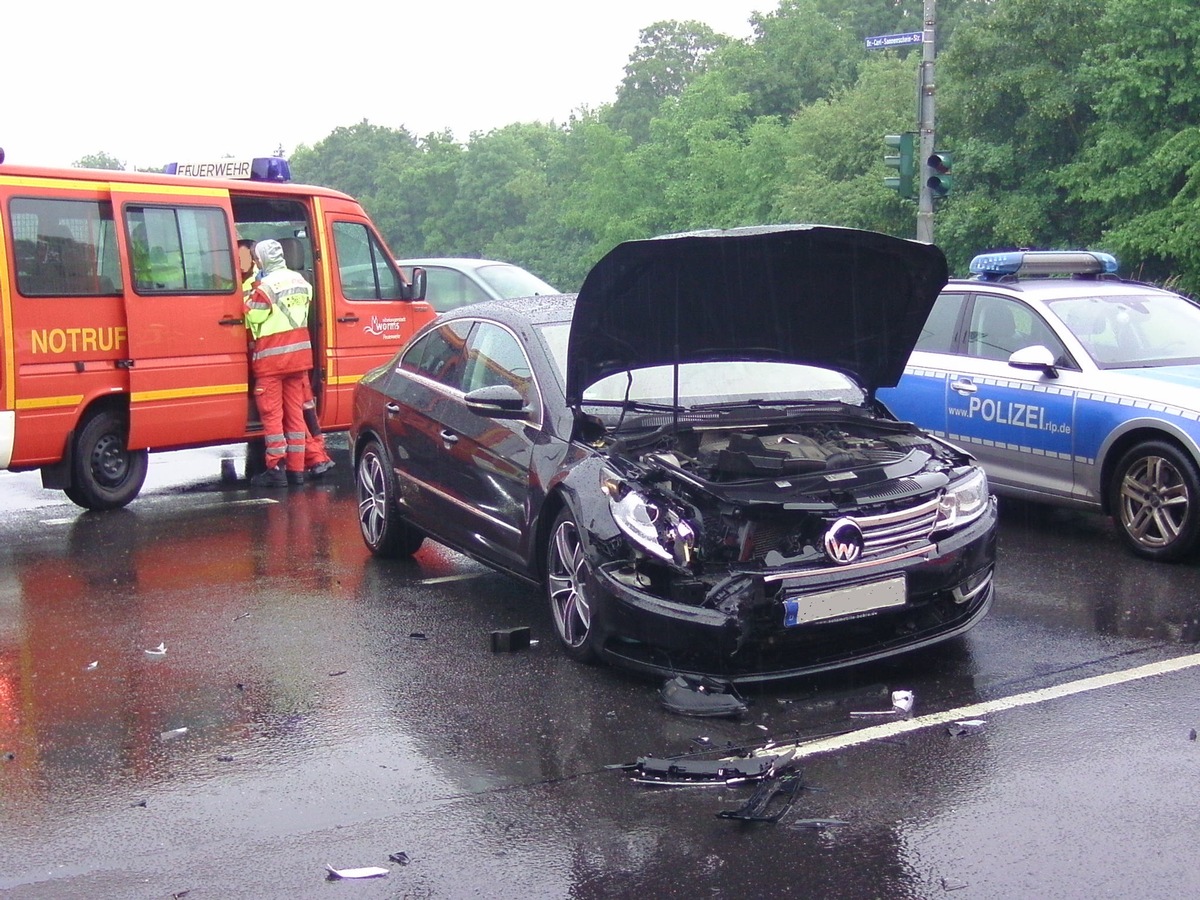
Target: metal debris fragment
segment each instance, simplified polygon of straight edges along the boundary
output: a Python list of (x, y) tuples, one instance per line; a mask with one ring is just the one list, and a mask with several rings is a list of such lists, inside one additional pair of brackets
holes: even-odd
[(327, 880), (372, 878), (387, 876), (389, 872), (388, 868), (378, 867), (365, 867), (342, 869), (337, 869), (326, 863)]
[(892, 708), (888, 710), (870, 711), (852, 711), (849, 715), (853, 718), (863, 718), (887, 716), (908, 716), (912, 711), (914, 700), (913, 692), (906, 690), (899, 690), (891, 692)]

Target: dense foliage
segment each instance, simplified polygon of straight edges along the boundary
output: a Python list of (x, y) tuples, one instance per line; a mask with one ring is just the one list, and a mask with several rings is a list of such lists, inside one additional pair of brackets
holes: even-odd
[[(291, 155), (296, 178), (343, 189), (362, 199), (399, 255), (472, 255), (511, 259), (565, 289), (575, 289), (592, 263), (618, 241), (695, 228), (801, 221), (869, 228), (907, 236), (915, 234), (915, 206), (884, 187), (883, 134), (915, 129), (915, 87), (920, 48), (881, 52), (865, 50), (865, 36), (921, 30), (922, 0), (782, 0), (774, 10), (754, 16), (749, 40), (732, 40), (697, 22), (657, 22), (644, 29), (611, 105), (579, 111), (565, 123), (516, 123), (458, 142), (448, 133), (420, 135), (365, 122), (337, 129), (323, 140)], [(1090, 247), (1115, 253), (1127, 274), (1200, 291), (1200, 0), (938, 0), (937, 144), (955, 153), (955, 192), (936, 206), (935, 236), (958, 274), (980, 250), (1004, 247)]]

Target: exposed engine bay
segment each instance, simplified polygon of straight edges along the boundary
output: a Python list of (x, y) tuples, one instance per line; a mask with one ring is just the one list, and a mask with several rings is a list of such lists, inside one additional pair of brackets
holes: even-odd
[(932, 458), (949, 452), (946, 447), (909, 424), (876, 421), (823, 421), (811, 424), (791, 423), (770, 427), (726, 427), (686, 426), (674, 431), (663, 429), (650, 434), (614, 441), (608, 452), (650, 463), (656, 461), (684, 470), (703, 480), (720, 484), (756, 479), (800, 476), (896, 462), (921, 449)]

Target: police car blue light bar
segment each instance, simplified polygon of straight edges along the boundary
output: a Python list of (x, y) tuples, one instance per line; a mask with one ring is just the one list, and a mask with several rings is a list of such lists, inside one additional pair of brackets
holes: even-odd
[(1113, 274), (1118, 271), (1118, 261), (1111, 254), (1093, 251), (1012, 251), (982, 254), (972, 259), (969, 268), (971, 274), (983, 280), (996, 280), (1008, 276), (1088, 275)]
[(277, 157), (248, 159), (224, 159), (212, 161), (173, 162), (167, 164), (164, 169), (165, 174), (191, 177), (218, 178), (272, 182), (291, 182), (290, 168), (287, 160)]

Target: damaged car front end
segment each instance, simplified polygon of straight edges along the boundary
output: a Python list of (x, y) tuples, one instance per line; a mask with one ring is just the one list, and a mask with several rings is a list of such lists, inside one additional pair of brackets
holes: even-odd
[(991, 602), (996, 510), (983, 473), (964, 454), (906, 424), (874, 418), (862, 407), (808, 409), (797, 403), (785, 424), (761, 425), (748, 416), (740, 423), (718, 426), (682, 421), (667, 438), (657, 434), (611, 442), (596, 485), (608, 508), (586, 518), (594, 526), (585, 532), (587, 591), (593, 598), (592, 640), (602, 656), (648, 672), (707, 674), (737, 681), (790, 677), (884, 657), (934, 643), (965, 632), (985, 614)]
[(589, 513), (582, 536), (596, 652), (612, 661), (649, 672), (715, 675), (733, 681), (786, 678), (882, 658), (962, 635), (985, 615), (992, 601), (996, 511), (984, 473), (964, 452), (892, 416), (873, 399), (876, 387), (895, 382), (946, 275), (944, 258), (935, 247), (847, 229), (783, 227), (695, 233), (621, 245), (593, 269), (581, 290), (562, 362), (567, 400), (576, 417), (575, 435), (604, 457), (596, 486), (580, 486), (576, 496), (602, 496), (606, 509)]

